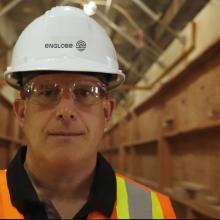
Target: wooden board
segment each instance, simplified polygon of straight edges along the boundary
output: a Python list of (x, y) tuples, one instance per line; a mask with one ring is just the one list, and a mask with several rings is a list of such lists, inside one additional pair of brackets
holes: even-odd
[(7, 135), (8, 130), (8, 126), (10, 114), (10, 110), (11, 110), (10, 106), (0, 97), (0, 134), (5, 135)]
[(160, 114), (161, 114), (160, 108), (156, 106), (157, 107), (152, 108), (145, 112), (137, 116), (139, 117), (137, 119), (138, 123), (139, 139), (159, 139), (160, 130), (161, 124), (161, 118)]
[(220, 169), (220, 149), (219, 134), (220, 130), (212, 130), (208, 132), (206, 131), (191, 135), (190, 134), (181, 136), (177, 138), (173, 138), (171, 142), (170, 140), (170, 145), (172, 153), (173, 163), (172, 168), (173, 172), (172, 177), (174, 183), (185, 180), (201, 184), (201, 183), (211, 189), (216, 194), (220, 197), (220, 175), (219, 177)]
[(132, 173), (136, 176), (142, 177), (150, 180), (151, 181), (158, 183), (159, 179), (159, 170), (158, 157), (158, 153), (157, 142), (148, 144), (138, 146), (134, 148), (136, 153), (135, 156), (136, 161), (135, 164), (136, 165), (134, 169), (135, 169), (135, 173)]

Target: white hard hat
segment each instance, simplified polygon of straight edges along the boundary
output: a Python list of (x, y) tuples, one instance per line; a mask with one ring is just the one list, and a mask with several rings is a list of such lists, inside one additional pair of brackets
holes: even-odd
[(93, 19), (88, 16), (80, 9), (68, 6), (57, 6), (48, 11), (44, 14), (36, 19), (30, 24), (26, 28), (22, 33), (18, 39), (13, 50), (11, 64), (4, 73), (6, 81), (15, 88), (20, 89), (22, 85), (20, 83), (21, 74), (24, 77), (31, 73), (39, 71), (60, 71), (83, 72), (93, 74), (104, 74), (112, 79), (107, 86), (111, 89), (117, 87), (124, 81), (125, 76), (119, 68), (115, 49), (109, 37), (100, 25)]

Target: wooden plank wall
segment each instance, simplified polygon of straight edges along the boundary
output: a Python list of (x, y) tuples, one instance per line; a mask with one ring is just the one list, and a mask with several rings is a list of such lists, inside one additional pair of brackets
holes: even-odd
[[(220, 80), (220, 43), (218, 42), (215, 46), (206, 51), (201, 57), (184, 71), (181, 76), (175, 79), (162, 89), (156, 96), (149, 100), (120, 122), (107, 133), (105, 134), (103, 147), (101, 151), (106, 158), (114, 165), (113, 161), (119, 161), (115, 167), (116, 170), (136, 179), (150, 186), (175, 197), (179, 195), (182, 207), (188, 205), (194, 210), (194, 217), (220, 217), (220, 211), (198, 208), (198, 202), (194, 207), (194, 203), (185, 203), (185, 197), (191, 189), (196, 196), (207, 205), (210, 199), (210, 205), (216, 205), (217, 210), (220, 210), (220, 177), (219, 177), (220, 165), (220, 88), (219, 84)], [(210, 198), (199, 195), (205, 189)], [(186, 217), (192, 216), (192, 210), (186, 210)], [(114, 150), (111, 142), (114, 137)]]
[(8, 101), (1, 95), (0, 96), (0, 169), (6, 169), (8, 165), (8, 164), (15, 154), (18, 148), (24, 141), (24, 136), (16, 120), (14, 113), (13, 114), (12, 104)]

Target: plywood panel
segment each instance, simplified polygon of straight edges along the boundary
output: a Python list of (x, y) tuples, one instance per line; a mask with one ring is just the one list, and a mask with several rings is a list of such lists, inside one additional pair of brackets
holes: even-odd
[(125, 158), (124, 163), (124, 169), (125, 173), (132, 174), (132, 167), (133, 169), (132, 165), (133, 161), (132, 152), (130, 148), (126, 148), (125, 151), (125, 153), (124, 160)]
[[(186, 79), (181, 81), (173, 87), (168, 89), (163, 98), (164, 103), (163, 118), (162, 120), (165, 133), (169, 133), (171, 131), (182, 131), (191, 130), (192, 128), (201, 127), (211, 122), (216, 120), (220, 120), (220, 97), (219, 99), (220, 91), (219, 83), (220, 79), (220, 57), (216, 57), (209, 62), (201, 64), (198, 69), (193, 69), (194, 71)], [(167, 124), (165, 123), (167, 120)]]
[(8, 125), (9, 121), (7, 120), (9, 120), (9, 116), (10, 112), (8, 109), (7, 105), (6, 105), (2, 103), (1, 102), (1, 98), (0, 100), (0, 134), (5, 135), (7, 135)]
[(103, 137), (102, 141), (100, 145), (100, 150), (108, 149), (110, 146), (110, 139), (109, 141), (110, 137), (109, 133), (105, 133)]
[(152, 143), (148, 144), (135, 147), (136, 156), (137, 160), (135, 164), (136, 164), (135, 171), (135, 176), (137, 176), (142, 177), (154, 182), (158, 183), (159, 172), (158, 155), (157, 151), (158, 153), (157, 143)]
[(164, 135), (165, 134), (179, 130), (178, 117), (179, 111), (178, 113), (179, 98), (176, 96), (172, 95), (169, 99), (165, 101), (163, 110), (161, 124), (163, 131)]
[(114, 135), (114, 129), (112, 129), (112, 130), (108, 132), (109, 138), (108, 139), (109, 147), (115, 146), (114, 145), (114, 138), (113, 133)]
[(158, 143), (158, 153), (159, 161), (158, 159), (159, 171), (159, 184), (162, 189), (164, 189), (168, 187), (172, 187), (172, 155), (171, 148), (168, 141), (163, 138), (161, 138)]
[(170, 143), (173, 159), (173, 182), (174, 184), (180, 181), (189, 181), (204, 185), (220, 196), (220, 175), (219, 177), (220, 169), (220, 149), (219, 134), (220, 130), (212, 130), (214, 131), (207, 132), (207, 131), (196, 134), (186, 135), (181, 136), (173, 139)]
[(194, 82), (187, 87), (187, 100), (188, 98), (187, 108), (184, 116), (183, 117), (187, 118), (184, 123), (181, 123), (181, 126), (185, 129), (189, 129), (192, 127), (198, 127), (208, 123), (213, 120), (219, 119), (220, 113), (220, 97), (219, 99), (220, 91), (219, 83), (220, 79), (220, 64), (218, 60), (213, 60), (212, 62), (201, 67), (198, 71), (200, 71), (202, 75)]
[(120, 142), (120, 136), (119, 125), (116, 125), (112, 131), (111, 132), (111, 140), (110, 140), (112, 145), (110, 146), (114, 147), (118, 146)]
[[(6, 56), (2, 56), (1, 54), (0, 59), (0, 71), (3, 72), (5, 71), (7, 62), (6, 60)], [(0, 41), (0, 46), (2, 50), (7, 49), (2, 47), (4, 46), (1, 44), (1, 38)]]
[(114, 136), (116, 146), (121, 146), (127, 139), (127, 134), (128, 136), (127, 129), (127, 125), (126, 121), (122, 120), (124, 121), (120, 122), (115, 131)]
[(159, 109), (155, 107), (156, 108), (152, 108), (145, 112), (139, 115), (137, 119), (138, 120), (139, 134), (139, 138), (142, 139), (156, 139), (159, 137), (161, 124), (161, 119), (160, 115), (161, 113)]
[(125, 143), (132, 143), (134, 140), (134, 120), (133, 122), (132, 118), (127, 118), (125, 122), (123, 124), (125, 125), (121, 127), (122, 131), (124, 134), (125, 139), (124, 140)]

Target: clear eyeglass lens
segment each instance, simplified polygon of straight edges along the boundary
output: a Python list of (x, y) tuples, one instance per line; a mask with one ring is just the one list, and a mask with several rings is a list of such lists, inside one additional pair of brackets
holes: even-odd
[(103, 93), (102, 89), (98, 86), (94, 85), (82, 85), (78, 84), (80, 85), (75, 85), (73, 89), (72, 87), (72, 91), (76, 101), (79, 103), (87, 105), (89, 105), (97, 103), (101, 100)]
[(59, 96), (61, 92), (61, 88), (58, 84), (46, 83), (35, 83), (37, 84), (33, 84), (31, 92), (31, 101), (41, 105), (49, 105), (57, 103)]
[[(25, 91), (26, 97), (30, 99), (33, 102), (40, 105), (50, 105), (57, 104), (60, 100), (61, 97), (64, 90), (65, 89), (58, 84), (56, 83), (52, 83), (46, 82), (44, 83), (33, 83), (29, 84), (25, 87)], [(100, 86), (92, 84), (80, 83), (74, 83), (69, 89), (69, 91), (71, 91), (73, 98), (78, 104), (89, 105), (95, 104), (99, 102), (103, 96), (105, 89)]]

